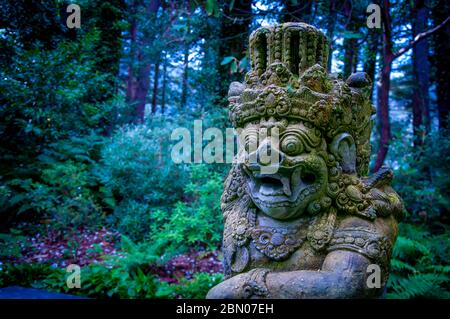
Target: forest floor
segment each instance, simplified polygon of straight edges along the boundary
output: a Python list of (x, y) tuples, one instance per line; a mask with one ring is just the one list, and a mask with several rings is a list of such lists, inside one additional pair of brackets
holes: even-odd
[[(54, 230), (49, 230), (44, 233), (37, 233), (32, 236), (18, 237), (15, 245), (17, 249), (16, 253), (1, 257), (2, 263), (21, 264), (41, 263), (51, 265), (56, 268), (64, 268), (71, 264), (76, 264), (80, 266), (86, 266), (90, 264), (102, 264), (111, 257), (121, 258), (125, 257), (125, 252), (120, 249), (120, 233), (103, 228), (99, 230), (80, 229), (73, 232), (70, 236), (64, 235)], [(218, 251), (196, 251), (192, 250), (184, 254), (175, 255), (162, 265), (149, 265), (145, 272), (154, 274), (160, 280), (169, 283), (176, 283), (182, 278), (191, 279), (196, 272), (204, 272), (212, 274), (223, 272), (223, 268)]]

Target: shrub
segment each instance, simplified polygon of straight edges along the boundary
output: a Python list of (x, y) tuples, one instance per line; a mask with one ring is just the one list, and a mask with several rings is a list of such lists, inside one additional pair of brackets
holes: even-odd
[(206, 165), (193, 165), (191, 171), (190, 178), (191, 182), (185, 187), (185, 202), (180, 201), (175, 204), (171, 211), (166, 211), (160, 210), (154, 213), (154, 221), (152, 225), (152, 230), (151, 239), (154, 244), (156, 249), (161, 253), (169, 253), (182, 251), (186, 251), (189, 247), (204, 248), (214, 250), (220, 246), (222, 233), (222, 217), (220, 209), (220, 198), (223, 188), (223, 184), (221, 175), (210, 171)]
[(211, 288), (219, 283), (223, 280), (223, 274), (210, 274), (201, 272), (194, 274), (193, 278), (190, 280), (184, 278), (177, 284), (169, 284), (165, 282), (161, 282), (156, 292), (156, 298), (169, 298), (204, 299), (207, 293)]
[(63, 272), (50, 266), (46, 264), (37, 264), (23, 264), (15, 265), (11, 264), (1, 265), (0, 263), (0, 287), (4, 286), (17, 285), (27, 287), (31, 287), (37, 282), (43, 280), (55, 272), (62, 274)]
[(109, 222), (117, 228), (120, 233), (129, 237), (133, 240), (136, 241), (148, 240), (151, 232), (152, 222), (152, 209), (149, 204), (140, 202), (133, 200), (123, 200), (115, 209), (113, 214), (109, 217)]
[(424, 218), (439, 218), (443, 213), (447, 212), (450, 205), (450, 176), (448, 173), (450, 169), (450, 146), (449, 131), (443, 129), (439, 132), (434, 132), (428, 135), (426, 142), (422, 147), (417, 146), (413, 147), (410, 139), (398, 137), (392, 147), (390, 158), (395, 159), (390, 161), (395, 170), (394, 187), (403, 199), (408, 210), (412, 215), (413, 219)]
[(174, 164), (171, 160), (169, 147), (171, 127), (170, 123), (159, 123), (155, 120), (147, 125), (131, 126), (125, 126), (119, 129), (113, 136), (110, 141), (102, 151), (102, 163), (104, 171), (103, 180), (106, 185), (111, 188), (116, 198), (120, 200), (130, 200), (157, 205), (170, 203), (181, 197), (185, 175), (183, 166)]
[(100, 184), (100, 180), (94, 173), (95, 159), (104, 139), (92, 133), (92, 135), (71, 138), (52, 143), (39, 154), (38, 161), (33, 165), (34, 173), (28, 178), (15, 178), (5, 182), (1, 189), (8, 205), (2, 209), (6, 212), (13, 210), (19, 215), (26, 213), (36, 220), (51, 219), (53, 227), (65, 230), (81, 227), (94, 227), (101, 222), (104, 208), (108, 207), (111, 196), (107, 189)]
[(22, 256), (22, 249), (29, 245), (26, 240), (25, 236), (21, 235), (21, 231), (15, 229), (11, 229), (10, 234), (0, 233), (0, 262), (4, 258), (12, 258)]
[(91, 188), (95, 186), (97, 182), (92, 176), (88, 165), (81, 163), (74, 162), (69, 160), (63, 163), (55, 163), (43, 171), (42, 177), (44, 184), (47, 189), (48, 198), (53, 202), (47, 208), (47, 213), (51, 215), (53, 222), (64, 227), (70, 228), (72, 227), (76, 228), (85, 225), (98, 225), (101, 214), (101, 208), (96, 204), (94, 195)]

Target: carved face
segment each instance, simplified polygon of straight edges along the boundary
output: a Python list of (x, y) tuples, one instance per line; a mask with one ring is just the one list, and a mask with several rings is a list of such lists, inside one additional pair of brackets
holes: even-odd
[(328, 176), (326, 163), (320, 153), (326, 152), (326, 144), (319, 130), (313, 127), (310, 123), (298, 121), (278, 120), (270, 118), (245, 125), (242, 138), (243, 146), (238, 156), (246, 177), (246, 181), (251, 198), (257, 207), (268, 216), (281, 220), (300, 217), (307, 209), (313, 209), (312, 205), (325, 194)]

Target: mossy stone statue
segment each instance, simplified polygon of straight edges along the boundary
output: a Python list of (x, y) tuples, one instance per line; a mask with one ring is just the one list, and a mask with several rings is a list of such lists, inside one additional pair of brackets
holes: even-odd
[[(329, 51), (329, 44), (324, 34), (312, 26), (302, 23), (287, 23), (269, 28), (262, 27), (250, 35), (250, 53), (252, 70), (246, 74), (244, 83), (232, 82), (229, 89), (230, 118), (235, 128), (243, 130), (244, 143), (226, 180), (221, 202), (224, 220), (223, 249), (226, 279), (209, 291), (207, 298), (374, 298), (382, 296), (388, 276), (391, 254), (397, 235), (397, 225), (403, 214), (402, 200), (390, 186), (393, 176), (392, 171), (385, 168), (368, 177), (373, 108), (369, 100), (371, 84), (366, 74), (357, 72), (344, 80), (329, 74), (326, 69)], [(263, 161), (262, 151), (276, 158), (275, 162)], [(276, 128), (277, 138), (269, 132)], [(275, 169), (267, 174), (267, 167)]]

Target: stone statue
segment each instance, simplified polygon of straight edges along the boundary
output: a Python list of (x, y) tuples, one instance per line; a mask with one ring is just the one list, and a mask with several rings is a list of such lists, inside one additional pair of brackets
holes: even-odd
[[(392, 170), (385, 168), (368, 177), (373, 107), (370, 102), (371, 81), (365, 73), (354, 73), (345, 81), (326, 72), (329, 49), (328, 41), (321, 31), (305, 23), (287, 23), (269, 28), (263, 27), (252, 33), (249, 46), (252, 69), (246, 76), (244, 83), (232, 82), (229, 89), (230, 119), (235, 128), (242, 129), (243, 143), (225, 183), (225, 188), (221, 200), (224, 222), (223, 245), (225, 280), (210, 290), (206, 298), (375, 298), (383, 294), (388, 275), (392, 249), (397, 235), (397, 225), (403, 214), (402, 200), (390, 186), (393, 176)], [(264, 161), (264, 151), (277, 161)], [(269, 133), (276, 127), (278, 136)], [(269, 174), (267, 168), (273, 169)]]

